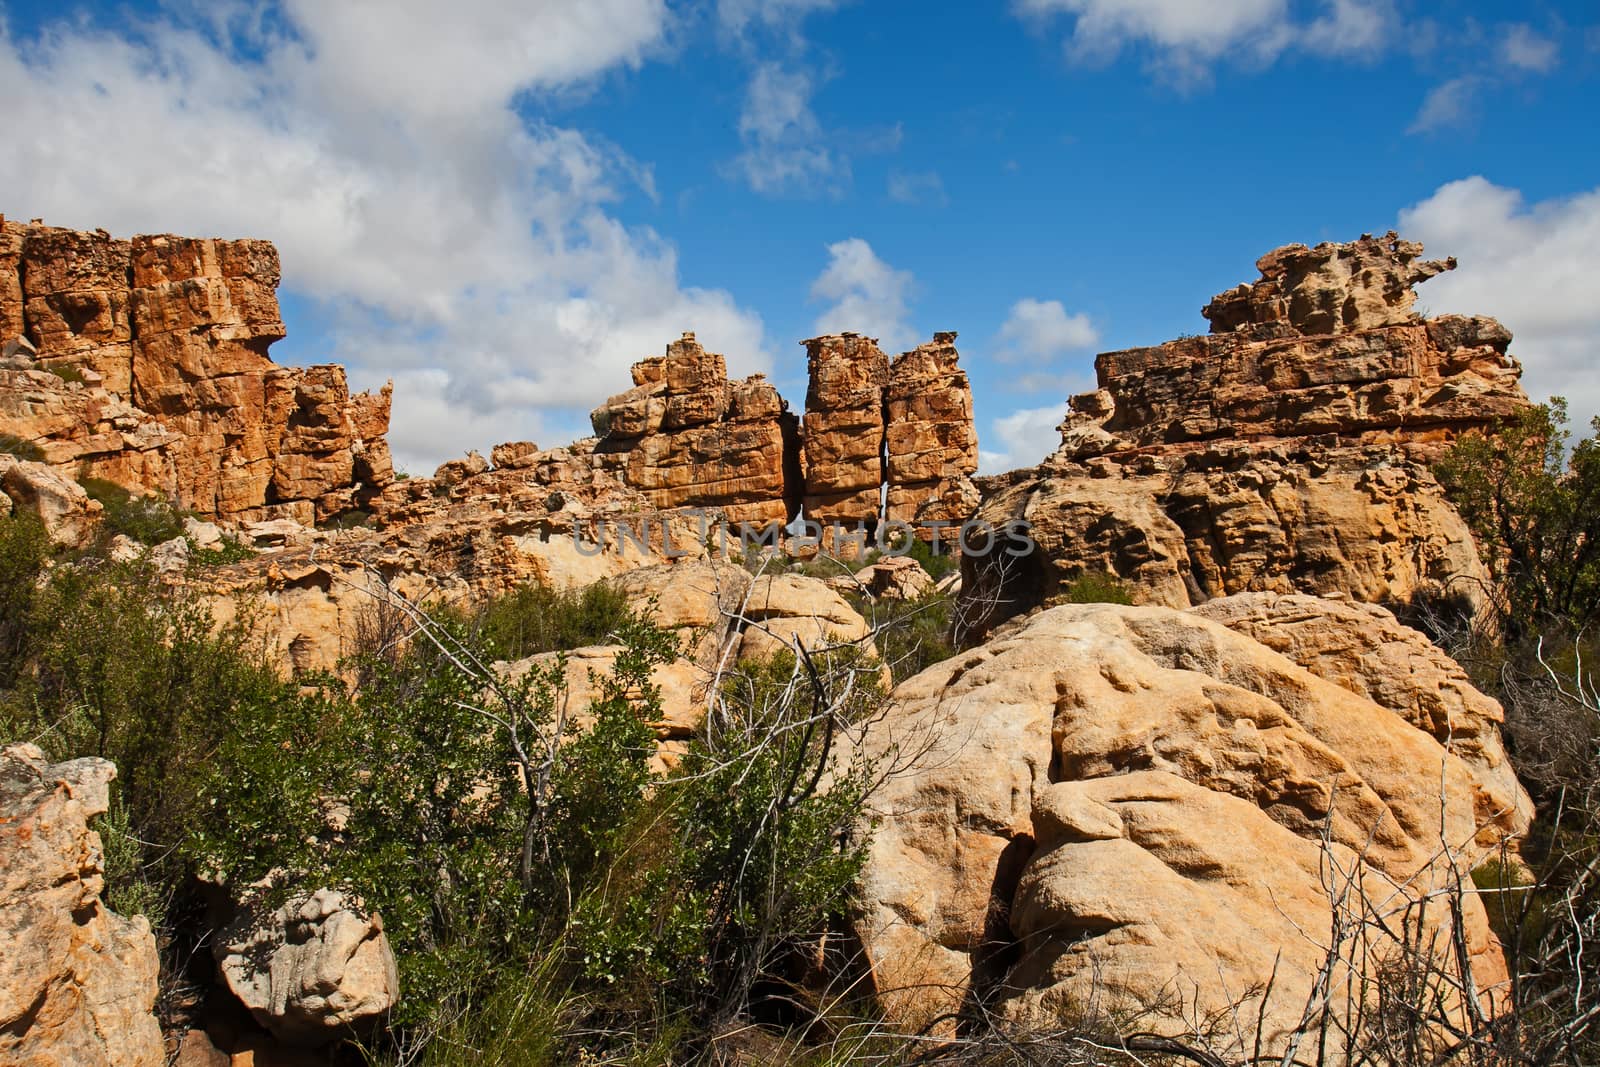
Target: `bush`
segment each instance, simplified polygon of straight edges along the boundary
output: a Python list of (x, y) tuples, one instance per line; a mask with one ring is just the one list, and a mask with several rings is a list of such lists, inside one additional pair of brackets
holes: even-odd
[(858, 596), (849, 597), (853, 607), (873, 625), (875, 641), (882, 662), (888, 665), (895, 685), (948, 658), (956, 651), (951, 639), (954, 599), (945, 594), (931, 593), (921, 599), (904, 603), (873, 604)]
[(34, 516), (23, 514), (13, 517), (0, 516), (0, 694), (11, 688), (30, 644), (34, 605), (38, 597), (38, 583), (50, 554), (50, 545), (44, 526)]
[(1133, 605), (1132, 590), (1117, 577), (1105, 572), (1087, 572), (1080, 575), (1069, 584), (1063, 595), (1063, 602), (1077, 604), (1106, 603), (1124, 605)]
[(8, 454), (25, 461), (34, 462), (41, 462), (44, 457), (43, 450), (33, 441), (7, 433), (0, 433), (0, 454)]
[(580, 590), (557, 590), (534, 582), (491, 602), (477, 612), (474, 623), (488, 654), (495, 659), (516, 661), (536, 654), (614, 642), (614, 635), (631, 615), (625, 596), (605, 583), (597, 583)]
[(104, 479), (86, 478), (79, 481), (90, 498), (99, 502), (103, 508), (102, 532), (106, 538), (123, 535), (148, 546), (157, 545), (184, 535), (182, 515), (168, 502), (156, 496), (137, 496), (121, 485)]
[[(0, 597), (8, 602), (0, 631), (11, 634), (4, 676), (0, 674), (0, 738), (34, 740), (55, 760), (94, 755), (118, 765), (113, 811), (107, 824), (107, 893), (130, 907), (165, 907), (185, 890), (187, 869), (177, 847), (201, 815), (199, 784), (220, 740), (243, 709), (258, 707), (293, 694), (266, 665), (243, 620), (221, 628), (195, 594), (166, 584), (145, 564), (113, 564), (92, 558), (55, 567), (44, 584), (31, 590), (42, 557), (29, 534), (0, 528), (4, 558), (0, 565)], [(169, 933), (170, 917), (154, 910), (148, 916), (162, 934)]]
[[(1469, 433), (1453, 444), (1434, 470), (1474, 534), (1482, 558), (1496, 584), (1495, 599), (1502, 631), (1513, 641), (1553, 626), (1576, 631), (1600, 618), (1600, 445), (1592, 435), (1568, 449), (1566, 403), (1559, 397), (1505, 421), (1493, 434)], [(1600, 435), (1599, 416), (1593, 430)]]

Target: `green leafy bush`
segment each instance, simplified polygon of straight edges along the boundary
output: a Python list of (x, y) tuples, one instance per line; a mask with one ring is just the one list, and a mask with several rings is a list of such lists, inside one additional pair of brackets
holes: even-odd
[[(1600, 618), (1600, 444), (1593, 435), (1569, 447), (1565, 401), (1558, 397), (1505, 421), (1493, 435), (1471, 432), (1456, 442), (1435, 467), (1436, 474), (1473, 532), (1486, 567), (1496, 582), (1496, 602), (1503, 631), (1514, 640), (1553, 625), (1578, 630)], [(1592, 426), (1600, 436), (1599, 417)]]
[(181, 514), (168, 502), (155, 496), (137, 496), (121, 485), (104, 479), (86, 478), (79, 481), (90, 498), (99, 502), (104, 509), (102, 527), (105, 536), (125, 535), (143, 544), (154, 546), (181, 536), (184, 532)]
[(1104, 572), (1086, 572), (1073, 580), (1067, 587), (1062, 596), (1063, 602), (1075, 604), (1105, 603), (1127, 605), (1133, 605), (1132, 593), (1128, 586), (1115, 576)]
[(536, 654), (612, 642), (615, 632), (630, 616), (627, 600), (619, 591), (601, 582), (579, 590), (558, 590), (533, 582), (487, 604), (476, 615), (475, 624), (486, 650), (494, 659), (519, 660)]

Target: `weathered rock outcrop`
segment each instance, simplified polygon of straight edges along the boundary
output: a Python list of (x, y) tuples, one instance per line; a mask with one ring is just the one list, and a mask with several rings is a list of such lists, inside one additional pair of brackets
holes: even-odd
[(0, 488), (4, 493), (4, 500), (0, 502), (0, 519), (20, 512), (38, 519), (52, 543), (63, 546), (80, 546), (87, 542), (100, 519), (101, 505), (91, 500), (81, 486), (60, 474), (56, 469), (42, 463), (21, 460), (0, 452)]
[(22, 744), (0, 749), (0, 976), (0, 1061), (15, 1067), (54, 1067), (63, 1063), (90, 1067), (158, 1067), (166, 1061), (159, 1026), (152, 1012), (157, 993), (158, 960), (155, 940), (144, 917), (124, 918), (108, 910), (103, 900), (103, 863), (100, 836), (88, 827), (89, 820), (107, 810), (114, 765), (92, 757), (50, 766), (37, 746)]
[(774, 387), (760, 375), (730, 383), (723, 355), (706, 352), (688, 332), (668, 347), (666, 355), (633, 365), (634, 388), (607, 401), (591, 415), (598, 438), (595, 451), (622, 482), (642, 494), (656, 508), (716, 508), (731, 522), (786, 523), (797, 512), (801, 490), (795, 458), (798, 421)]
[(978, 461), (970, 385), (965, 373), (958, 368), (954, 333), (937, 333), (931, 342), (890, 360), (872, 339), (846, 332), (807, 340), (809, 379), (803, 437), (806, 518), (828, 527), (837, 523), (849, 529), (876, 524), (880, 517), (909, 523), (965, 520), (977, 506), (978, 493), (970, 480)]
[(980, 517), (992, 523), (1025, 518), (1043, 550), (1030, 560), (969, 560), (964, 584), (977, 634), (991, 622), (1047, 601), (1065, 584), (1087, 571), (1104, 571), (1133, 582), (1139, 602), (1182, 606), (1244, 590), (1348, 592), (1359, 600), (1405, 604), (1419, 597), (1461, 597), (1475, 604), (1486, 578), (1465, 525), (1444, 497), (1428, 466), (1452, 439), (1526, 407), (1508, 331), (1492, 319), (1449, 316), (1425, 321), (1413, 313), (1410, 285), (1452, 266), (1417, 262), (1421, 247), (1389, 235), (1345, 244), (1281, 248), (1259, 261), (1262, 280), (1221, 295), (1206, 309), (1215, 333), (1097, 357), (1098, 390), (1072, 399), (1059, 451), (1039, 467), (990, 480)]
[(865, 521), (876, 521), (881, 512), (880, 491), (887, 478), (886, 401), (891, 362), (873, 339), (849, 333), (806, 340), (809, 379), (804, 426), (805, 512), (808, 519), (826, 526), (836, 522), (852, 526)]
[(323, 889), (287, 903), (258, 924), (248, 912), (214, 941), (213, 952), (227, 987), (263, 1027), (285, 1042), (316, 1045), (357, 1033), (378, 1021), (392, 1008), (399, 995), (398, 967), (379, 918), (355, 907), (338, 891)]
[(966, 373), (959, 369), (954, 332), (935, 333), (933, 341), (896, 357), (891, 366), (886, 400), (887, 492), (887, 518), (910, 523), (963, 522), (977, 509), (980, 497), (970, 477), (977, 471), (979, 458), (971, 389)]
[[(1450, 886), (1502, 838), (1525, 830), (1525, 799), (1512, 781), (1505, 811), (1489, 812), (1483, 792), (1501, 787), (1470, 746), (1458, 755), (1413, 722), (1414, 708), (1453, 701), (1432, 691), (1449, 671), (1422, 655), (1423, 669), (1373, 692), (1371, 665), (1335, 672), (1343, 685), (1326, 680), (1248, 636), (1193, 613), (1164, 608), (1073, 604), (1048, 610), (900, 685), (885, 719), (868, 727), (869, 752), (895, 751), (912, 769), (888, 778), (870, 803), (884, 818), (870, 845), (859, 931), (879, 990), (897, 1021), (917, 1024), (979, 1000), (1008, 1018), (1031, 1024), (1061, 1023), (1085, 1008), (1139, 1016), (1141, 1029), (1182, 1033), (1197, 1019), (1227, 1018), (1222, 1040), (1250, 1048), (1259, 1017), (1265, 1051), (1276, 1057), (1301, 1015), (1327, 953), (1333, 903), (1348, 882), (1354, 909), (1382, 908), (1393, 923), (1426, 892)], [(1293, 619), (1288, 651), (1317, 664), (1317, 650), (1355, 644), (1349, 607), (1296, 598), (1246, 601), (1225, 614), (1246, 632), (1261, 618)], [(1504, 963), (1477, 896), (1463, 898), (1464, 934), (1480, 990), (1505, 980)], [(1338, 946), (1332, 1011), (1344, 1012), (1347, 968), (1373, 965), (1387, 946), (1355, 938)], [(1482, 697), (1456, 690), (1462, 724), (1491, 715)], [(1331, 860), (1339, 865), (1333, 894), (1324, 886)]]
[(37, 442), (54, 465), (75, 476), (82, 471), (170, 497), (181, 506), (231, 521), (287, 516), (309, 524), (353, 508), (378, 493), (393, 477), (386, 441), (389, 393), (350, 395), (342, 368), (329, 365), (300, 370), (275, 365), (266, 352), (284, 333), (275, 292), (280, 279), (277, 252), (269, 242), (143, 236), (118, 241), (102, 230), (91, 233), (0, 220), (0, 342), (24, 335), (36, 350), (40, 370), (55, 372), (56, 380), (18, 370), (0, 371), (0, 430)]

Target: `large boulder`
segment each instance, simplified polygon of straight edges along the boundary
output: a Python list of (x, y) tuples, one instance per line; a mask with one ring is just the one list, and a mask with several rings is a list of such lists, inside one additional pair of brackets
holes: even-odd
[(1248, 636), (1313, 673), (1390, 710), (1429, 735), (1462, 760), (1474, 777), (1476, 815), (1491, 846), (1506, 828), (1519, 835), (1527, 831), (1534, 815), (1532, 800), (1522, 786), (1507, 755), (1501, 733), (1505, 713), (1498, 702), (1476, 689), (1463, 668), (1421, 633), (1401, 624), (1393, 614), (1380, 606), (1299, 595), (1252, 593), (1218, 599), (1196, 607), (1193, 612)]
[(217, 938), (212, 949), (227, 987), (263, 1027), (282, 1041), (314, 1046), (368, 1030), (388, 1013), (400, 995), (396, 961), (378, 915), (370, 913), (338, 891), (323, 889), (295, 898), (264, 917), (248, 906)]
[[(989, 643), (935, 666), (897, 687), (888, 715), (868, 727), (865, 749), (909, 769), (889, 776), (869, 804), (882, 820), (871, 842), (858, 928), (877, 988), (894, 1020), (916, 1026), (979, 1002), (1019, 1024), (1057, 1026), (1090, 1004), (1112, 1017), (1140, 1017), (1141, 1028), (1182, 1035), (1199, 1019), (1225, 1017), (1244, 1052), (1257, 1031), (1273, 1056), (1299, 1021), (1328, 953), (1337, 892), (1348, 885), (1353, 909), (1381, 906), (1393, 920), (1431, 891), (1447, 890), (1502, 837), (1513, 837), (1527, 826), (1517, 807), (1485, 817), (1483, 768), (1475, 753), (1456, 754), (1394, 708), (1317, 675), (1254, 639), (1194, 613), (1158, 607), (1071, 604), (1014, 623)], [(1471, 967), (1482, 990), (1505, 980), (1504, 963), (1477, 896), (1461, 902)], [(1360, 950), (1395, 946), (1339, 944), (1333, 1012), (1345, 1010), (1344, 981)], [(1412, 679), (1420, 702), (1445, 675), (1424, 670)], [(1334, 631), (1345, 625), (1342, 605), (1330, 609)]]
[(15, 511), (30, 514), (39, 520), (53, 543), (67, 547), (81, 547), (88, 542), (99, 522), (102, 506), (90, 498), (82, 487), (45, 464), (20, 460), (13, 456), (0, 453), (0, 485)]
[(158, 1067), (166, 1061), (159, 1025), (152, 1011), (156, 999), (159, 962), (154, 938), (145, 917), (123, 918), (105, 906), (102, 842), (88, 821), (107, 810), (115, 766), (104, 760), (91, 758), (50, 765), (35, 745), (19, 744), (0, 749), (0, 975), (0, 1061), (15, 1067)]

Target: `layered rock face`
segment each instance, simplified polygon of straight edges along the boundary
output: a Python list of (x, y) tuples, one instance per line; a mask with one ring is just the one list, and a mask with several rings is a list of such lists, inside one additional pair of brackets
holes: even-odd
[(970, 386), (965, 372), (957, 368), (956, 333), (936, 333), (933, 341), (890, 360), (872, 339), (848, 333), (807, 340), (809, 380), (803, 438), (806, 518), (829, 527), (836, 522), (851, 529), (883, 519), (912, 523), (963, 521), (975, 510), (979, 496), (969, 477), (977, 470), (978, 456)]
[(805, 510), (807, 518), (825, 525), (875, 521), (881, 513), (880, 495), (888, 473), (886, 397), (890, 379), (890, 360), (872, 339), (848, 333), (816, 338), (803, 342), (807, 348), (809, 381), (804, 428)]
[(633, 367), (634, 389), (611, 398), (591, 415), (600, 438), (594, 449), (627, 485), (639, 491), (654, 508), (718, 508), (730, 522), (787, 522), (797, 510), (801, 490), (794, 458), (798, 422), (774, 387), (759, 374), (735, 383), (728, 380), (724, 356), (706, 352), (690, 332), (669, 345), (665, 356), (642, 361)]
[(0, 1061), (16, 1067), (54, 1067), (63, 1063), (90, 1067), (160, 1067), (166, 1059), (159, 1026), (152, 1011), (157, 995), (158, 958), (155, 940), (144, 917), (124, 918), (108, 910), (103, 900), (103, 859), (100, 836), (88, 828), (89, 820), (107, 810), (114, 766), (93, 757), (50, 766), (37, 746), (22, 744), (0, 749), (0, 946)]
[[(977, 1001), (1014, 1021), (1047, 1029), (1087, 1008), (1139, 1020), (1138, 1028), (1183, 1035), (1197, 1020), (1224, 1018), (1216, 1051), (1227, 1057), (1250, 1052), (1259, 1026), (1264, 1051), (1276, 1059), (1300, 1021), (1330, 952), (1335, 959), (1329, 1012), (1350, 1019), (1349, 977), (1400, 948), (1360, 925), (1381, 915), (1392, 931), (1449, 911), (1418, 906), (1429, 892), (1449, 889), (1502, 840), (1526, 832), (1528, 802), (1491, 741), (1498, 710), (1420, 639), (1405, 641), (1391, 617), (1309, 597), (1256, 595), (1215, 602), (1203, 614), (1166, 608), (1075, 605), (1050, 609), (900, 685), (885, 718), (868, 726), (868, 752), (895, 753), (909, 768), (886, 779), (869, 806), (883, 817), (870, 845), (859, 930), (880, 993), (895, 1021), (916, 1026)], [(1461, 929), (1478, 989), (1487, 992), (1506, 980), (1503, 959), (1477, 895), (1465, 894)], [(1330, 941), (1336, 909), (1347, 922), (1348, 940)], [(1271, 637), (1282, 655), (1251, 635)]]
[(38, 367), (79, 381), (14, 368), (0, 371), (0, 429), (39, 443), (51, 464), (172, 497), (180, 506), (231, 521), (286, 517), (310, 524), (357, 506), (393, 480), (387, 444), (389, 394), (350, 396), (342, 367), (322, 366), (302, 370), (277, 366), (267, 355), (268, 346), (285, 336), (275, 293), (280, 270), (276, 250), (267, 242), (144, 236), (119, 241), (103, 231), (90, 233), (5, 221), (0, 255), (0, 338), (26, 337), (37, 351)]
[(1105, 571), (1134, 583), (1139, 602), (1182, 606), (1244, 590), (1347, 592), (1361, 600), (1405, 605), (1421, 596), (1477, 598), (1485, 576), (1468, 532), (1428, 469), (1451, 440), (1527, 406), (1506, 329), (1492, 319), (1449, 316), (1425, 321), (1412, 312), (1413, 284), (1454, 265), (1419, 261), (1422, 247), (1390, 235), (1343, 244), (1283, 247), (1259, 260), (1262, 280), (1221, 294), (1205, 309), (1214, 333), (1147, 348), (1102, 354), (1096, 361), (1099, 390), (1072, 399), (1060, 450), (1038, 468), (993, 479), (980, 516), (989, 521), (1028, 520), (1043, 550), (1032, 559), (970, 561), (965, 586), (979, 634), (991, 622), (1044, 602), (1082, 572)]

